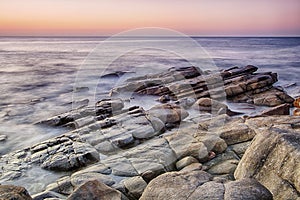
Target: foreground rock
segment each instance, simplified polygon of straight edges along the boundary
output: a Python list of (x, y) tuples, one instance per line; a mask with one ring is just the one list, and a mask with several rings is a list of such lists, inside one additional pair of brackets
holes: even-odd
[(211, 175), (203, 171), (199, 171), (185, 172), (169, 172), (162, 175), (154, 179), (149, 183), (140, 199), (143, 200), (169, 199), (170, 200), (196, 200), (200, 199), (207, 200), (213, 199), (236, 200), (254, 200), (258, 199), (265, 200), (272, 200), (272, 194), (263, 186), (259, 183), (253, 179), (243, 179), (240, 181), (234, 181), (225, 183), (213, 181)]
[(294, 119), (294, 121), (284, 122), (280, 122), (280, 118), (276, 119), (273, 119), (272, 127), (264, 129), (257, 129), (256, 136), (242, 158), (235, 172), (235, 179), (250, 178), (255, 178), (273, 193), (274, 199), (296, 199), (300, 198), (300, 147), (300, 141), (299, 126), (297, 127), (300, 123), (300, 119)]
[(29, 194), (25, 188), (23, 187), (16, 186), (10, 185), (0, 185), (0, 200), (32, 200), (31, 196)]
[(121, 200), (121, 193), (118, 191), (114, 189), (109, 187), (102, 183), (96, 180), (92, 181), (90, 181), (86, 182), (77, 188), (68, 198), (68, 200), (90, 200), (95, 199), (95, 200), (99, 199), (104, 200)]

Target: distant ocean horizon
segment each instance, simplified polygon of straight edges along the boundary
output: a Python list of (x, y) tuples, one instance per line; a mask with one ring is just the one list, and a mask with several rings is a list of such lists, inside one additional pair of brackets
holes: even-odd
[[(0, 115), (0, 133), (8, 136), (7, 141), (0, 146), (0, 155), (24, 147), (28, 146), (66, 131), (61, 129), (49, 129), (32, 125), (38, 121), (67, 111), (72, 108), (73, 93), (79, 70), (83, 69), (88, 60), (98, 58), (90, 56), (97, 48), (101, 48), (101, 42), (110, 37), (102, 36), (25, 36), (0, 36)], [(281, 86), (293, 97), (300, 97), (300, 37), (273, 37), (223, 36), (219, 37), (211, 36), (191, 36), (192, 40), (199, 44), (208, 57), (210, 63), (220, 69), (224, 69), (237, 66), (253, 65), (259, 67), (259, 72), (278, 72), (279, 81), (276, 85)], [(183, 66), (187, 64), (179, 55), (171, 54), (165, 51), (156, 52), (143, 49), (143, 50), (133, 52), (120, 58), (120, 60), (109, 65), (107, 72), (122, 71), (136, 72), (138, 64), (147, 73), (155, 72), (154, 68), (164, 69)], [(192, 58), (197, 59), (197, 55), (179, 40), (175, 37), (160, 37), (158, 42), (162, 42), (167, 40), (190, 53)], [(101, 76), (98, 71), (86, 70), (85, 82), (97, 79)], [(100, 49), (107, 55), (120, 50), (120, 45), (117, 41), (107, 49)], [(97, 88), (101, 94), (110, 90), (111, 83), (104, 83)], [(147, 47), (147, 37), (136, 37), (135, 43), (143, 42)], [(132, 45), (131, 37), (122, 39), (122, 44)], [(92, 67), (99, 68), (106, 66), (100, 66), (101, 60)], [(99, 59), (105, 59), (104, 55), (99, 55)]]

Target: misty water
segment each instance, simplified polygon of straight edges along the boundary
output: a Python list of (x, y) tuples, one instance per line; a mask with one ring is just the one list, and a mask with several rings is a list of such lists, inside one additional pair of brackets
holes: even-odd
[[(0, 135), (7, 135), (7, 140), (0, 143), (0, 155), (29, 146), (51, 137), (64, 133), (68, 129), (46, 127), (33, 124), (39, 121), (70, 110), (75, 106), (80, 106), (87, 98), (90, 103), (102, 97), (107, 96), (109, 90), (116, 84), (122, 83), (126, 78), (138, 75), (158, 72), (169, 68), (190, 65), (187, 61), (191, 58), (200, 63), (200, 69), (209, 70), (223, 69), (235, 66), (244, 66), (250, 64), (259, 67), (259, 72), (270, 71), (278, 73), (280, 81), (275, 85), (282, 85), (292, 97), (300, 96), (299, 82), (300, 66), (300, 38), (191, 38), (202, 47), (203, 54), (201, 58), (185, 43), (177, 38), (156, 38), (155, 43), (160, 44), (165, 42), (174, 45), (174, 52), (163, 48), (157, 49), (149, 48), (148, 42), (154, 38), (124, 38), (104, 44), (105, 37), (95, 37), (74, 38), (58, 37), (54, 38), (48, 37), (0, 37), (0, 43), (0, 129)], [(124, 53), (122, 48), (130, 46), (134, 49), (135, 45), (139, 47), (143, 46), (146, 48), (137, 48), (132, 51)], [(175, 48), (189, 52), (189, 59), (184, 55), (176, 54)], [(140, 102), (146, 109), (150, 107), (152, 99)], [(250, 109), (245, 105), (234, 105), (236, 109)], [(118, 70), (119, 74), (110, 74)], [(112, 55), (120, 55), (117, 57), (109, 57)], [(75, 100), (76, 104), (72, 104)]]

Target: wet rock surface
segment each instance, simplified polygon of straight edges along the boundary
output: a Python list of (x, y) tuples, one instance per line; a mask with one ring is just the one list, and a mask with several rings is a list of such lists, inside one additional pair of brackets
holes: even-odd
[[(235, 67), (230, 69), (212, 73), (204, 72), (195, 67), (173, 68), (161, 73), (132, 78), (112, 89), (110, 98), (101, 99), (92, 106), (84, 106), (37, 123), (39, 125), (66, 127), (70, 128), (66, 133), (27, 148), (5, 154), (0, 157), (0, 183), (19, 183), (33, 185), (29, 192), (35, 200), (51, 198), (62, 199), (91, 199), (100, 195), (108, 199), (250, 199), (273, 199), (281, 199), (285, 197), (296, 199), (299, 195), (298, 181), (299, 177), (298, 163), (300, 117), (287, 115), (287, 107), (293, 106), (293, 99), (282, 90), (273, 86), (277, 79), (277, 75), (273, 73), (257, 73), (257, 67), (247, 66), (240, 68)], [(231, 110), (226, 102), (241, 102), (272, 107), (262, 115), (240, 117), (242, 112)], [(143, 105), (133, 105), (127, 97), (123, 99), (119, 95), (125, 92), (130, 93), (135, 97), (143, 98), (147, 95), (159, 99), (151, 107), (145, 109)], [(28, 178), (38, 179), (38, 169), (48, 173), (48, 177), (43, 184), (28, 183)]]
[(0, 185), (0, 199), (3, 200), (13, 199), (16, 200), (32, 200), (32, 199), (27, 190), (23, 187), (16, 186), (10, 185)]

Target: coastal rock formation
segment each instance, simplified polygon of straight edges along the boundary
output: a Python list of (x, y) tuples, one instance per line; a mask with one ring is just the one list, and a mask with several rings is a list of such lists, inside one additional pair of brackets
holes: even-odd
[(294, 99), (288, 95), (282, 90), (272, 86), (277, 80), (277, 74), (273, 73), (255, 73), (258, 68), (254, 66), (249, 65), (241, 68), (235, 67), (212, 74), (210, 73), (205, 73), (194, 67), (189, 67), (177, 69), (172, 68), (167, 72), (128, 79), (126, 83), (113, 89), (111, 92), (112, 97), (122, 93), (127, 92), (140, 94), (155, 95), (160, 96), (161, 101), (164, 102), (170, 100), (178, 100), (183, 98), (190, 97), (198, 99), (211, 96), (215, 99), (226, 98), (234, 102), (244, 102), (253, 103), (257, 105), (274, 106), (286, 103), (293, 103)]
[[(255, 178), (272, 192), (274, 199), (296, 199), (300, 197), (300, 181), (299, 183), (300, 171), (300, 139), (299, 130), (300, 118), (291, 118), (286, 121), (281, 118), (274, 117), (271, 122), (269, 118), (269, 128), (261, 129), (256, 129), (256, 135), (250, 146), (246, 151), (237, 168), (234, 175), (236, 179), (239, 179), (247, 177), (251, 177)], [(257, 122), (259, 120), (264, 121), (266, 120), (261, 118), (252, 120), (250, 119), (249, 123)], [(262, 127), (264, 122), (259, 123), (261, 124), (255, 123)]]
[[(68, 199), (91, 198), (109, 191), (107, 198), (126, 199), (130, 200), (161, 197), (177, 199), (273, 199), (266, 187), (271, 191), (275, 199), (279, 199), (283, 196), (294, 198), (298, 191), (299, 174), (296, 170), (298, 166), (297, 156), (298, 146), (297, 132), (300, 126), (300, 117), (279, 114), (285, 114), (293, 99), (280, 89), (272, 86), (277, 80), (277, 75), (273, 73), (257, 73), (257, 68), (252, 65), (240, 68), (236, 67), (218, 72), (204, 72), (195, 67), (173, 68), (165, 72), (127, 79), (123, 85), (116, 86), (111, 92), (112, 97), (100, 100), (93, 106), (81, 107), (37, 123), (39, 125), (68, 127), (67, 132), (63, 134), (23, 149), (0, 156), (0, 183), (13, 183), (19, 181), (31, 186), (36, 184), (26, 180), (30, 177), (37, 180), (39, 173), (31, 173), (39, 169), (43, 173), (48, 173), (44, 184), (29, 188), (35, 200), (47, 198)], [(271, 108), (262, 115), (239, 117), (240, 112), (231, 111), (226, 104), (226, 100), (233, 102), (246, 102), (252, 104), (277, 107)], [(143, 95), (156, 95), (150, 106), (136, 105), (130, 101), (136, 97), (143, 98)], [(121, 98), (123, 92), (134, 97)], [(271, 134), (265, 134), (264, 129), (271, 130)], [(272, 183), (275, 187), (268, 186), (268, 179)], [(275, 164), (277, 171), (270, 167)], [(292, 193), (289, 197), (285, 190)], [(262, 142), (255, 142), (263, 137)], [(160, 101), (153, 101), (156, 97)], [(263, 159), (266, 154), (267, 160)], [(286, 173), (287, 170), (293, 173)]]
[(253, 199), (272, 200), (272, 194), (263, 186), (259, 183), (253, 179), (243, 179), (239, 181), (233, 181), (225, 183), (213, 181), (211, 175), (203, 171), (193, 171), (189, 172), (168, 172), (164, 174), (159, 176), (151, 181), (146, 188), (140, 200), (154, 200), (158, 199), (183, 200), (213, 199), (230, 200), (247, 200)]

